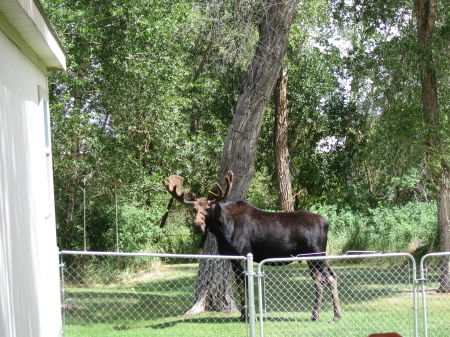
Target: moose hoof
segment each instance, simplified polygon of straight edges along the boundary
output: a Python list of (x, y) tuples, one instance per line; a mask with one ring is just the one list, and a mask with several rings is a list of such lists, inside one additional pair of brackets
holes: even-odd
[(331, 322), (332, 323), (339, 323), (341, 316), (337, 316), (336, 318), (335, 316)]
[(314, 316), (313, 316), (308, 320), (313, 321), (317, 321), (318, 319), (318, 317)]

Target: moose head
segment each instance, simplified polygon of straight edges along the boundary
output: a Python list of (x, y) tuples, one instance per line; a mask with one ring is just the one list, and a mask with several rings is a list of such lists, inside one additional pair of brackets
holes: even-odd
[(227, 175), (225, 176), (226, 186), (225, 192), (220, 184), (216, 182), (215, 186), (208, 192), (208, 196), (199, 198), (194, 196), (191, 200), (185, 200), (185, 196), (188, 194), (193, 195), (188, 189), (181, 190), (184, 179), (182, 176), (174, 175), (163, 181), (163, 183), (172, 197), (180, 202), (180, 203), (193, 206), (193, 211), (195, 215), (194, 226), (194, 234), (203, 235), (206, 229), (206, 222), (210, 214), (210, 210), (212, 205), (226, 199), (230, 192), (232, 187), (232, 181), (234, 175), (232, 171), (228, 171)]

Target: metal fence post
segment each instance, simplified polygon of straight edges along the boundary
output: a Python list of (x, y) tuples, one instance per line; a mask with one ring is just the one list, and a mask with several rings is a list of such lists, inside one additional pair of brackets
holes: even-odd
[(62, 336), (65, 336), (65, 329), (66, 325), (65, 318), (65, 311), (63, 305), (64, 307), (65, 299), (65, 291), (64, 268), (63, 255), (59, 253), (60, 259), (60, 266), (59, 264), (60, 270), (60, 294), (62, 321)]
[(414, 334), (416, 337), (420, 337), (419, 328), (419, 313), (418, 292), (418, 284), (417, 275), (416, 262), (415, 260), (411, 255), (410, 258), (412, 262), (412, 271), (413, 291), (414, 321)]
[(260, 331), (259, 333), (261, 337), (264, 336), (264, 325), (263, 327), (264, 321), (264, 299), (265, 295), (264, 288), (263, 272), (262, 271), (263, 265), (261, 262), (258, 267), (258, 299), (259, 315), (260, 327)]
[(419, 279), (421, 283), (422, 303), (422, 308), (423, 328), (423, 336), (426, 337), (428, 336), (427, 315), (426, 299), (425, 290), (425, 286), (426, 280), (424, 272), (425, 267), (425, 263), (424, 262), (427, 255), (426, 255), (421, 258), (420, 263), (420, 279)]
[(247, 261), (248, 293), (248, 312), (250, 331), (250, 337), (256, 337), (255, 326), (255, 307), (254, 284), (254, 274), (255, 276), (253, 265), (253, 256), (250, 252), (247, 256)]

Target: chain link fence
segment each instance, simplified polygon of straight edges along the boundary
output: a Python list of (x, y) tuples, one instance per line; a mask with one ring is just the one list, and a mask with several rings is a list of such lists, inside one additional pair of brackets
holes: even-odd
[[(234, 275), (230, 270), (229, 257), (218, 256), (186, 255), (133, 254), (62, 252), (62, 306), (66, 337), (99, 336), (105, 337), (176, 336), (321, 336), (351, 336), (366, 337), (373, 333), (396, 332), (405, 337), (446, 337), (450, 335), (450, 295), (439, 290), (444, 283), (442, 255), (430, 254), (421, 261), (421, 269), (416, 271), (416, 263), (410, 254), (366, 254), (269, 260), (264, 261), (257, 266), (249, 263), (248, 272), (244, 272), (248, 281), (249, 301), (245, 304), (251, 314), (256, 313), (258, 321), (247, 320), (247, 324), (240, 322), (240, 296), (237, 291)], [(315, 289), (306, 260), (324, 260), (328, 261), (338, 280), (339, 299), (342, 313), (339, 323), (333, 323), (333, 306), (331, 293), (326, 284), (319, 321), (311, 321), (315, 298)], [(238, 257), (245, 266), (248, 261), (243, 257)], [(450, 259), (450, 252), (444, 256)]]
[(240, 297), (236, 290), (234, 274), (230, 271), (231, 265), (226, 257), (221, 257), (145, 254), (124, 254), (91, 253), (82, 256), (79, 252), (61, 252), (63, 289), (62, 296), (62, 306), (64, 321), (64, 333), (66, 337), (79, 336), (206, 336), (218, 335), (231, 336), (244, 336), (248, 333), (247, 325), (240, 322)]
[(446, 337), (450, 336), (450, 252), (446, 253), (437, 253), (425, 255), (422, 259), (420, 264), (422, 289), (422, 301), (423, 323), (424, 337)]

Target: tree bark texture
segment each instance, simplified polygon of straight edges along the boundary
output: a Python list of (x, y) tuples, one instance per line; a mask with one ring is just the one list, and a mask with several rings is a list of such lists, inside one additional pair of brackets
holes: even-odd
[[(437, 197), (438, 211), (438, 219), (440, 235), (440, 250), (444, 252), (450, 251), (450, 171), (444, 162), (443, 164), (442, 171), (442, 176), (438, 177), (437, 181), (438, 185), (438, 193)], [(443, 256), (441, 259), (441, 276), (440, 285), (438, 291), (442, 293), (450, 293), (450, 256)]]
[(288, 122), (287, 95), (288, 70), (282, 67), (279, 76), (274, 93), (275, 115), (275, 132), (274, 147), (275, 165), (277, 176), (278, 198), (279, 207), (284, 211), (294, 211), (294, 205), (292, 195), (292, 191), (290, 171), (290, 159), (288, 147)]
[[(227, 260), (223, 260), (201, 259), (199, 265), (199, 270), (196, 283), (195, 302), (193, 307), (184, 314), (187, 316), (202, 313), (206, 311), (218, 311), (228, 313), (233, 313), (238, 310), (235, 299), (233, 289), (234, 279), (234, 275), (231, 269), (231, 263)], [(217, 242), (215, 237), (212, 233), (207, 233), (207, 238), (202, 249), (205, 255), (207, 251), (217, 253)]]
[[(450, 251), (450, 206), (449, 202), (450, 192), (450, 170), (442, 151), (442, 141), (440, 135), (437, 82), (432, 50), (431, 46), (433, 31), (437, 16), (437, 0), (416, 0), (415, 5), (417, 24), (417, 29), (420, 52), (419, 68), (422, 88), (422, 100), (424, 119), (427, 126), (427, 133), (425, 141), (429, 149), (428, 154), (432, 162), (436, 161), (439, 162), (439, 169), (432, 168), (432, 176), (434, 183), (438, 190), (437, 195), (438, 221), (440, 237), (440, 251)], [(450, 293), (450, 257), (443, 257), (441, 263), (441, 280), (439, 292)]]
[[(218, 175), (218, 181), (223, 187), (225, 183), (224, 178), (229, 170), (234, 171), (233, 187), (227, 201), (245, 200), (253, 176), (258, 138), (265, 111), (270, 100), (280, 70), (287, 46), (288, 36), (297, 0), (268, 0), (261, 9), (261, 17), (259, 23), (259, 38), (254, 55), (240, 90), (234, 116), (226, 138)], [(233, 304), (224, 302), (232, 299), (233, 289), (232, 284), (227, 281), (230, 277), (234, 278), (229, 261), (221, 262), (221, 266), (217, 265), (212, 268), (210, 261), (201, 259), (197, 281), (195, 306), (187, 313), (200, 312), (209, 308), (237, 307)], [(203, 254), (214, 255), (218, 254), (217, 245), (214, 235), (207, 233), (203, 249)], [(224, 296), (216, 296), (218, 292), (222, 292)]]
[(254, 56), (248, 69), (238, 97), (235, 113), (226, 138), (218, 175), (219, 183), (223, 183), (223, 178), (230, 169), (234, 172), (233, 188), (228, 198), (229, 201), (245, 200), (254, 172), (254, 167), (260, 130), (264, 115), (278, 77), (287, 46), (288, 36), (297, 1), (291, 0), (282, 1), (276, 0), (269, 0), (262, 10), (261, 18), (259, 24), (259, 38)]

